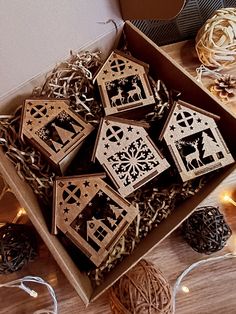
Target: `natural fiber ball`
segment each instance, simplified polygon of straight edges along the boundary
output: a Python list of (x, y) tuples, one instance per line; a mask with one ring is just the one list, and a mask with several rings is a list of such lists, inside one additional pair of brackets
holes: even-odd
[(197, 252), (207, 254), (211, 254), (220, 250), (224, 247), (232, 232), (218, 208), (210, 206), (205, 207), (201, 207), (196, 211), (183, 223), (182, 228), (183, 235), (189, 245)]
[(212, 67), (228, 67), (236, 63), (236, 8), (224, 8), (219, 10), (215, 11), (214, 15), (209, 19), (206, 22), (199, 31), (196, 38), (196, 50), (199, 58), (202, 63), (207, 66)]
[(117, 314), (163, 314), (167, 314), (172, 313), (172, 295), (170, 286), (159, 269), (149, 262), (145, 260), (141, 260), (134, 268), (127, 273), (116, 283), (115, 283), (111, 289), (110, 297), (112, 313)]
[(30, 227), (25, 225), (17, 224), (7, 224), (0, 228), (0, 274), (6, 274), (14, 272), (20, 269), (27, 263), (33, 259), (36, 255), (36, 241), (35, 236)]

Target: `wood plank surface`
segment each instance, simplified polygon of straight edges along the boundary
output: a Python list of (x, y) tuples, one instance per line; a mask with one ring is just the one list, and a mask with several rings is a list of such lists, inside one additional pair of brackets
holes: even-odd
[[(190, 293), (184, 293), (180, 291), (177, 296), (177, 314), (232, 314), (236, 313), (236, 259), (230, 259), (202, 266), (191, 272), (183, 282), (189, 289)], [(59, 313), (64, 314), (70, 313), (97, 314), (111, 313), (107, 293), (86, 308), (82, 301), (71, 286), (47, 249), (44, 244), (40, 241), (39, 255), (35, 261), (29, 264), (22, 270), (10, 275), (0, 275), (0, 283), (7, 282), (28, 275), (40, 276), (51, 284), (55, 290), (57, 296), (59, 308)], [(172, 285), (183, 270), (191, 264), (206, 257), (193, 251), (184, 241), (179, 230), (177, 230), (144, 258), (154, 262), (163, 272)], [(0, 288), (0, 298), (1, 302), (0, 313), (21, 314), (27, 314), (43, 308), (48, 308), (52, 304), (46, 288), (31, 285), (40, 294), (36, 299), (32, 298), (22, 291), (16, 288), (14, 289)], [(194, 74), (197, 62), (196, 58), (193, 53), (193, 43), (189, 42), (184, 42), (164, 47), (164, 49), (181, 64), (188, 69), (191, 74)], [(11, 221), (14, 217), (19, 207), (19, 205), (11, 194), (7, 194), (0, 204), (0, 221)], [(220, 203), (219, 197), (222, 191), (231, 190), (234, 194), (236, 200), (236, 171), (222, 183), (220, 187), (206, 199), (203, 203), (212, 205)], [(231, 227), (236, 234), (236, 208), (232, 205), (220, 205), (224, 212)], [(226, 248), (213, 256), (222, 255), (230, 249)]]

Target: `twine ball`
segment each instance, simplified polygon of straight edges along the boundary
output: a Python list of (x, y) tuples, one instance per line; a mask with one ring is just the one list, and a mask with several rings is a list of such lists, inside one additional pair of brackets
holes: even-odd
[(161, 314), (167, 314), (172, 313), (172, 295), (170, 285), (164, 277), (160, 270), (151, 263), (145, 260), (142, 260), (121, 278), (118, 282), (114, 284), (110, 291), (110, 298), (112, 313), (115, 314)]
[(5, 274), (12, 273), (20, 269), (27, 263), (33, 259), (36, 255), (36, 240), (35, 236), (30, 227), (22, 224), (7, 224), (0, 228), (0, 274)]
[(230, 237), (232, 233), (231, 229), (227, 224), (222, 214), (217, 207), (207, 206), (205, 207), (201, 207), (196, 211), (183, 223), (182, 228), (183, 235), (188, 244), (197, 252), (202, 253), (209, 255), (220, 250), (225, 246), (227, 241)]
[(206, 21), (206, 22), (198, 32), (196, 38), (196, 43), (195, 47), (199, 58), (202, 63), (206, 66), (213, 67), (220, 67), (224, 68), (236, 64), (236, 8), (223, 8), (216, 11), (212, 17)]

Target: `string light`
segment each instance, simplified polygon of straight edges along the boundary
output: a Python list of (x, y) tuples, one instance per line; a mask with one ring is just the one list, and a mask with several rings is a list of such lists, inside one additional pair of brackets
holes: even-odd
[(16, 223), (21, 217), (21, 216), (26, 215), (26, 212), (24, 208), (20, 208), (17, 214), (13, 220), (12, 219), (12, 223)]
[(36, 298), (38, 297), (38, 293), (34, 290), (25, 285), (25, 283), (27, 283), (31, 282), (43, 285), (47, 287), (49, 293), (52, 298), (53, 302), (53, 310), (45, 309), (34, 312), (34, 314), (58, 314), (58, 305), (55, 292), (51, 285), (45, 281), (40, 277), (28, 276), (7, 283), (1, 284), (0, 283), (0, 288), (4, 287), (7, 288), (19, 288), (29, 294), (31, 297)]
[(232, 199), (228, 193), (224, 193), (222, 197), (222, 202), (226, 203), (230, 203), (236, 207), (236, 202)]
[(182, 286), (182, 288), (181, 288), (184, 293), (189, 293), (190, 291), (188, 287), (186, 286)]

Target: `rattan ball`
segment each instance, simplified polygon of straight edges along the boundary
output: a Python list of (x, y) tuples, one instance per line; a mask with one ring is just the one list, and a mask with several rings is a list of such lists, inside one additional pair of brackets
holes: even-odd
[(208, 206), (199, 208), (182, 224), (182, 230), (183, 236), (189, 245), (197, 252), (209, 255), (216, 252), (220, 250), (225, 246), (227, 241), (231, 237), (232, 232), (225, 220), (224, 217), (217, 207)]
[(36, 238), (30, 227), (26, 225), (20, 224), (7, 224), (0, 228), (0, 274), (5, 274), (12, 273), (22, 268), (25, 264), (34, 259), (36, 255)]
[(199, 58), (202, 63), (206, 66), (213, 67), (220, 67), (225, 68), (235, 64), (236, 62), (236, 8), (223, 8), (216, 11), (212, 17), (206, 21), (206, 22), (198, 32), (196, 39), (196, 43), (195, 47)]
[(142, 260), (127, 273), (116, 283), (113, 286), (110, 290), (110, 298), (112, 313), (117, 314), (167, 314), (172, 313), (172, 295), (170, 285), (164, 277), (160, 270), (151, 263), (145, 260)]

